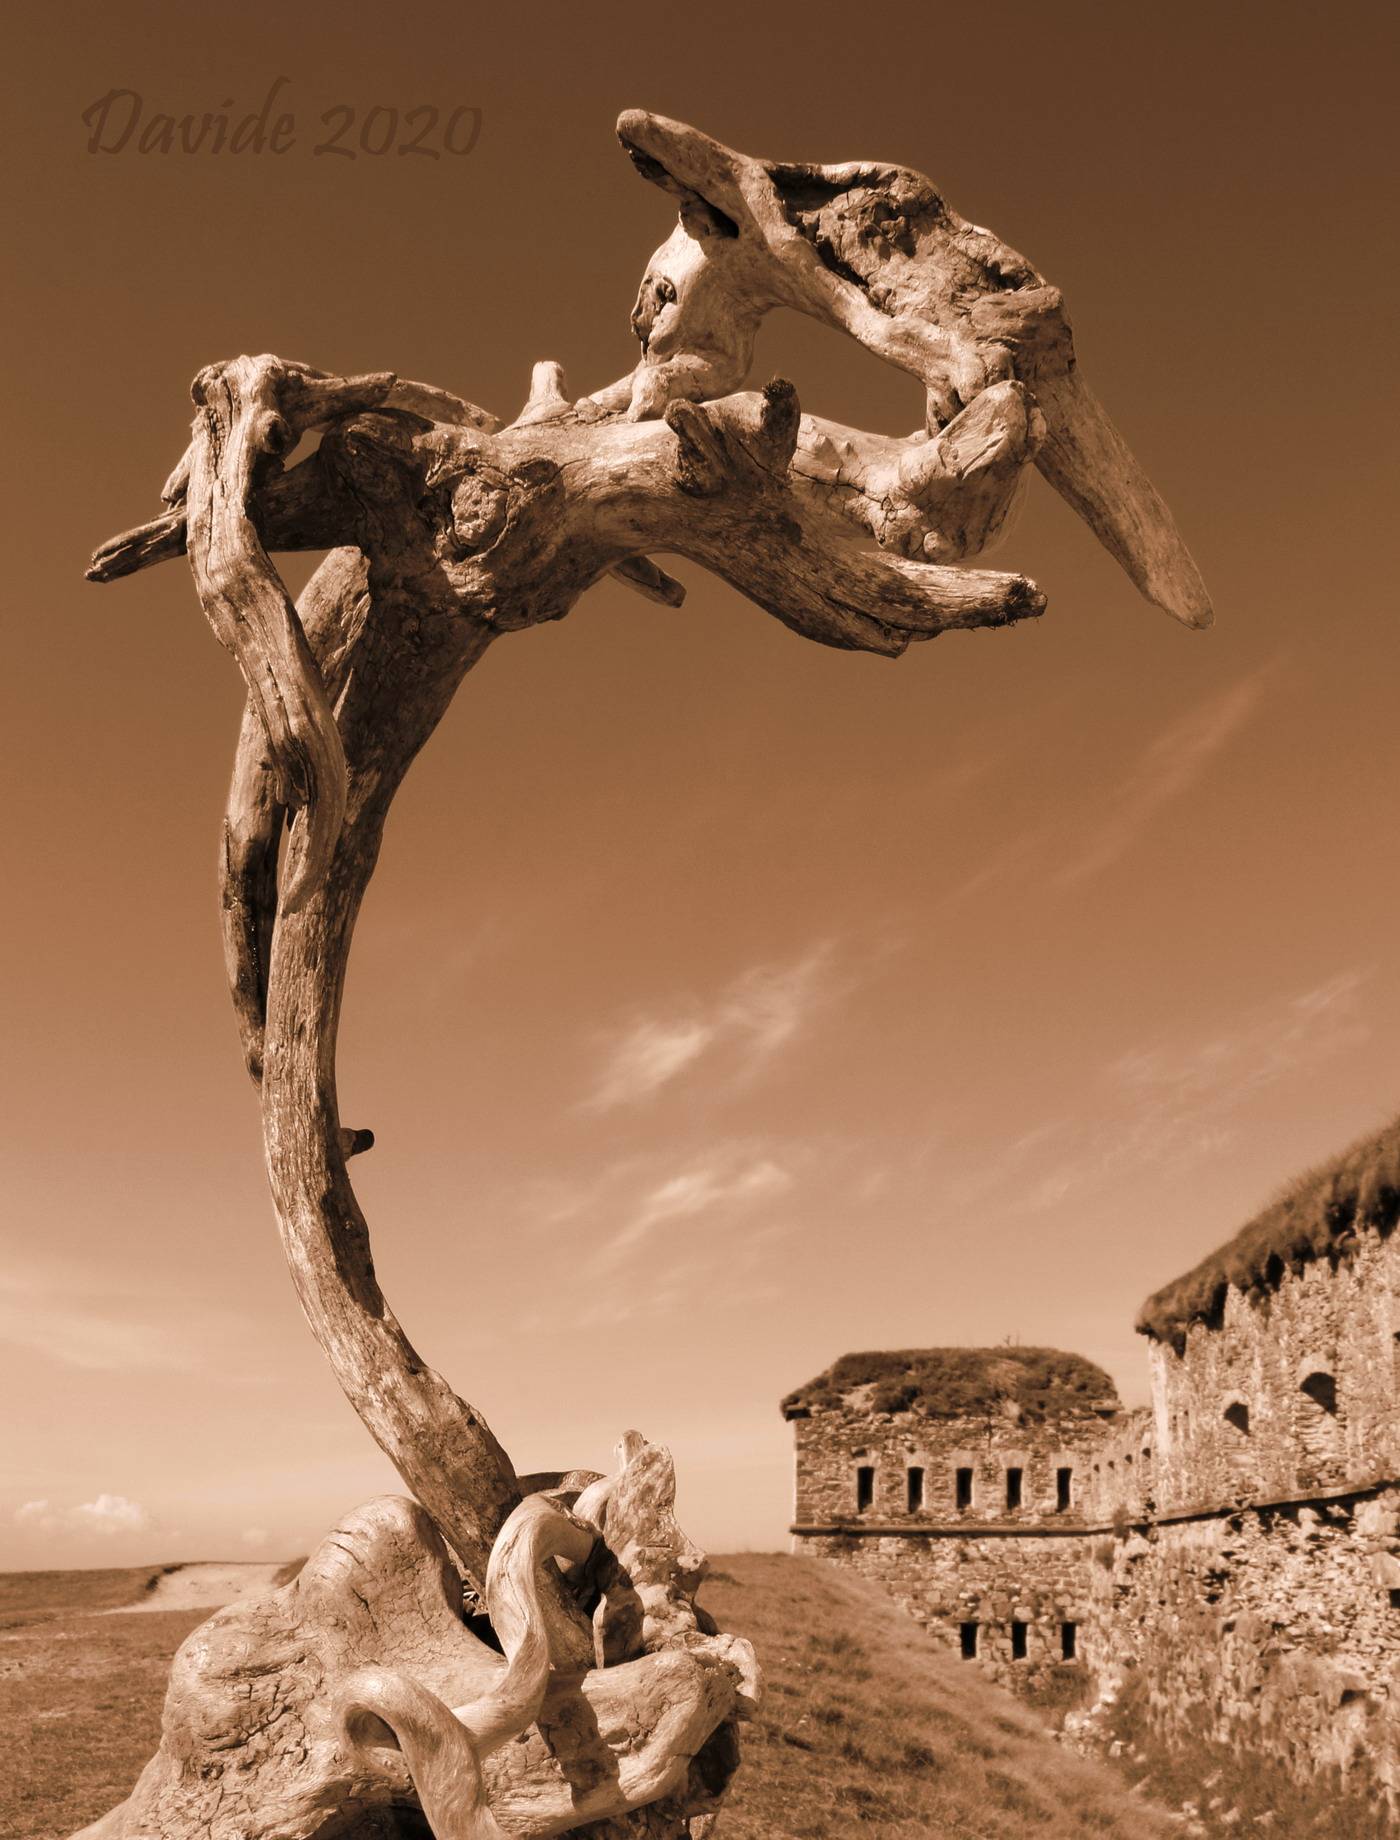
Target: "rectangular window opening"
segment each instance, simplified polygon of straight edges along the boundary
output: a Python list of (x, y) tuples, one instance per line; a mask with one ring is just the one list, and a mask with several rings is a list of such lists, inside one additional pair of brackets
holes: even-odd
[(1022, 1503), (1022, 1493), (1023, 1471), (1018, 1467), (1009, 1467), (1006, 1472), (1006, 1503), (1008, 1510), (1018, 1509)]
[(1012, 1648), (1012, 1660), (1026, 1660), (1028, 1650), (1028, 1623), (1021, 1621), (1013, 1621), (1011, 1626)]
[(1074, 1661), (1077, 1657), (1077, 1641), (1078, 1627), (1076, 1623), (1067, 1621), (1061, 1624), (1061, 1651), (1062, 1659), (1066, 1661)]
[(858, 1512), (863, 1512), (871, 1507), (874, 1497), (874, 1485), (875, 1471), (873, 1466), (859, 1466), (856, 1471), (856, 1504)]
[(977, 1622), (965, 1622), (960, 1624), (960, 1651), (962, 1660), (972, 1660), (977, 1657), (979, 1626)]
[(1400, 1609), (1400, 1588), (1391, 1588), (1389, 1591), (1389, 1601), (1392, 1608)]
[(955, 1473), (955, 1503), (959, 1511), (971, 1507), (973, 1495), (973, 1472), (971, 1468), (959, 1467)]
[(907, 1473), (907, 1509), (911, 1514), (920, 1511), (924, 1504), (924, 1469), (918, 1466), (910, 1466)]
[(1067, 1512), (1072, 1506), (1072, 1467), (1061, 1467), (1056, 1470), (1056, 1512)]

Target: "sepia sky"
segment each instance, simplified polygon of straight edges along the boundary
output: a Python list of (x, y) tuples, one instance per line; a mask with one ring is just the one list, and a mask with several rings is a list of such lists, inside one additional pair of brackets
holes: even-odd
[[(1173, 508), (1216, 598), (1217, 628), (1194, 635), (1149, 607), (1039, 477), (997, 564), (1034, 574), (1051, 598), (1043, 621), (943, 639), (895, 663), (811, 646), (688, 563), (680, 612), (601, 585), (562, 623), (503, 640), (471, 677), (401, 793), (353, 956), (341, 1056), (342, 1116), (379, 1140), (354, 1166), (386, 1292), (420, 1351), (484, 1412), (521, 1469), (608, 1463), (612, 1440), (634, 1423), (678, 1455), (683, 1522), (711, 1548), (781, 1545), (789, 1507), (788, 1437), (776, 1401), (846, 1349), (1019, 1339), (1077, 1350), (1108, 1367), (1129, 1403), (1146, 1397), (1137, 1304), (1235, 1230), (1287, 1175), (1400, 1108), (1400, 792), (1394, 530), (1393, 9), (1376, 5), (835, 5), (278, 7), (254, 0), (236, 10), (161, 4), (30, 9), (9, 77), (7, 506), (4, 1177), (0, 1317), (0, 1568), (292, 1554), (395, 1478), (342, 1398), (300, 1317), (278, 1247), (220, 959), (213, 866), (242, 685), (204, 623), (183, 563), (98, 589), (81, 578), (95, 543), (152, 515), (189, 423), (188, 379), (210, 359), (268, 350), (337, 371), (390, 367), (513, 414), (537, 358), (558, 358), (579, 395), (631, 368), (628, 313), (644, 263), (673, 220), (613, 139), (619, 109), (646, 106), (774, 158), (889, 159), (924, 171), (1066, 290), (1085, 371)], [(895, 433), (920, 422), (918, 386), (834, 334), (788, 315), (764, 327), (755, 377), (792, 377), (808, 410)], [(82, 111), (110, 88), (136, 89), (147, 112), (255, 111), (278, 76), (297, 141), (284, 155), (88, 154)], [(467, 157), (314, 155), (324, 109), (479, 106), (480, 141)]]

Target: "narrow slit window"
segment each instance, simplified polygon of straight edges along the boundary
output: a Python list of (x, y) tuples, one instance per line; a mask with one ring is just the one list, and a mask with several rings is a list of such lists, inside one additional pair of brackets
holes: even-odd
[(958, 1467), (955, 1473), (955, 1503), (959, 1510), (967, 1509), (972, 1505), (973, 1493), (973, 1470), (969, 1467)]
[(973, 1660), (977, 1658), (979, 1625), (976, 1621), (960, 1623), (960, 1652), (962, 1660)]
[(873, 1505), (875, 1472), (873, 1466), (863, 1465), (856, 1469), (856, 1506), (858, 1512), (863, 1512)]
[(1006, 1472), (1006, 1505), (1008, 1510), (1018, 1510), (1022, 1504), (1022, 1494), (1023, 1472), (1020, 1467), (1009, 1467)]
[(1056, 1472), (1056, 1512), (1066, 1512), (1072, 1507), (1072, 1484), (1073, 1472), (1071, 1467), (1059, 1467)]
[(919, 1512), (924, 1506), (924, 1469), (920, 1466), (910, 1466), (907, 1472), (907, 1510), (911, 1513)]
[(1298, 1408), (1294, 1424), (1299, 1453), (1299, 1477), (1315, 1481), (1340, 1479), (1344, 1439), (1335, 1374), (1325, 1369), (1317, 1368), (1307, 1373), (1300, 1383)]
[(1011, 1647), (1013, 1660), (1026, 1660), (1028, 1651), (1028, 1633), (1029, 1625), (1023, 1621), (1013, 1621), (1011, 1625)]
[(1061, 1624), (1061, 1656), (1064, 1661), (1074, 1661), (1077, 1657), (1077, 1647), (1078, 1625), (1073, 1622), (1066, 1621)]

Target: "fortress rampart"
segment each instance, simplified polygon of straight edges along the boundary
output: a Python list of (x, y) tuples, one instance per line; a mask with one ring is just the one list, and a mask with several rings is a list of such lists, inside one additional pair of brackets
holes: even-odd
[(933, 1635), (1011, 1684), (1036, 1682), (1057, 1666), (1085, 1667), (1101, 1688), (1141, 1681), (1152, 1719), (1173, 1740), (1196, 1734), (1262, 1752), (1302, 1778), (1333, 1768), (1400, 1799), (1400, 1235), (1400, 1124), (1304, 1179), (1225, 1247), (1147, 1302), (1137, 1325), (1150, 1344), (1152, 1407), (1124, 1412), (1107, 1375), (1078, 1357), (1040, 1348), (948, 1349), (848, 1356), (783, 1402), (796, 1436), (794, 1543), (883, 1583)]

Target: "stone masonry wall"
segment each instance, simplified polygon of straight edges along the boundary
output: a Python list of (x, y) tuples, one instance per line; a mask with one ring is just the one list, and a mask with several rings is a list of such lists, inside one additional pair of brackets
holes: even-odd
[(1090, 1631), (1085, 1645), (1100, 1686), (1119, 1686), (1135, 1673), (1145, 1688), (1149, 1717), (1163, 1735), (1177, 1744), (1196, 1734), (1265, 1756), (1301, 1779), (1336, 1768), (1394, 1798), (1400, 1791), (1400, 1505), (1400, 1489), (1370, 1495), (1163, 1524), (1111, 1544), (1111, 1563), (1090, 1566)]
[[(1002, 1522), (1015, 1526), (1057, 1519), (1057, 1471), (1071, 1470), (1069, 1513), (1080, 1512), (1093, 1483), (1092, 1470), (1104, 1438), (1104, 1418), (1095, 1415), (1025, 1423), (995, 1414), (979, 1418), (934, 1419), (910, 1413), (882, 1414), (813, 1407), (809, 1416), (796, 1418), (795, 1522), (802, 1526), (857, 1520), (910, 1522), (914, 1524)], [(857, 1469), (874, 1468), (873, 1499), (868, 1510), (857, 1507)], [(923, 1506), (912, 1514), (908, 1506), (908, 1474), (911, 1467), (923, 1470)], [(972, 1499), (967, 1509), (957, 1507), (957, 1470), (972, 1470)], [(1007, 1506), (1007, 1470), (1021, 1471), (1021, 1504), (1015, 1508)]]
[(1227, 1294), (1221, 1323), (1192, 1323), (1180, 1354), (1168, 1343), (1151, 1343), (1158, 1465), (1157, 1510), (1309, 1496), (1341, 1487), (1400, 1477), (1400, 1236), (1365, 1231), (1338, 1267), (1322, 1259), (1282, 1275), (1272, 1290), (1252, 1299), (1232, 1287)]
[(1150, 1514), (1156, 1505), (1159, 1483), (1154, 1414), (1148, 1407), (1120, 1413), (1104, 1422), (1092, 1450), (1081, 1497), (1084, 1516), (1096, 1524), (1110, 1524), (1119, 1519), (1139, 1520)]
[(1110, 1565), (1092, 1567), (1090, 1629), (1085, 1646), (1102, 1685), (1140, 1675), (1154, 1722), (1173, 1741), (1197, 1732), (1264, 1754), (1302, 1778), (1332, 1767), (1372, 1780), (1389, 1799), (1400, 1797), (1400, 1333), (1400, 1236), (1365, 1230), (1336, 1265), (1323, 1259), (1281, 1274), (1270, 1292), (1251, 1298), (1232, 1287), (1217, 1323), (1192, 1322), (1181, 1350), (1153, 1342), (1155, 1509), (1129, 1538), (1112, 1543)]
[[(964, 1626), (976, 1628), (972, 1658), (1005, 1684), (1031, 1684), (1067, 1659), (1083, 1659), (1083, 1644), (1091, 1613), (1087, 1560), (1089, 1536), (1079, 1532), (1059, 1536), (1011, 1535), (810, 1534), (798, 1536), (797, 1550), (832, 1560), (885, 1587), (941, 1644), (961, 1653)], [(1016, 1624), (1021, 1626), (1024, 1648), (1017, 1653)]]
[[(934, 1636), (961, 1653), (967, 1625), (976, 1625), (975, 1657), (1000, 1678), (1032, 1680), (1070, 1655), (1078, 1659), (1088, 1608), (1084, 1503), (1093, 1490), (1092, 1466), (1104, 1436), (1104, 1419), (1091, 1415), (1022, 1423), (1006, 1415), (933, 1420), (911, 1413), (879, 1414), (818, 1407), (796, 1418), (795, 1549), (835, 1560), (886, 1586)], [(871, 1472), (864, 1507), (859, 1480), (861, 1470)], [(965, 1472), (966, 1505), (959, 1506), (959, 1471)]]

